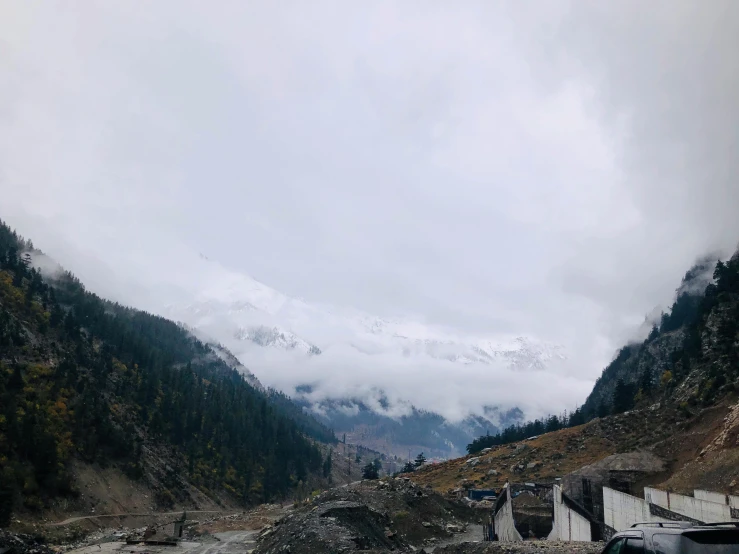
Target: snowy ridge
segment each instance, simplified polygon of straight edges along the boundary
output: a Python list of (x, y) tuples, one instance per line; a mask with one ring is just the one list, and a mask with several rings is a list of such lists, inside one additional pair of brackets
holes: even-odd
[(258, 347), (314, 355), (337, 346), (351, 349), (362, 355), (384, 354), (435, 359), (464, 364), (503, 364), (515, 370), (542, 370), (552, 363), (566, 359), (563, 347), (523, 336), (492, 337), (488, 336), (473, 336), (407, 318), (383, 318), (351, 308), (319, 305), (286, 295), (244, 274), (230, 271), (215, 263), (200, 259), (207, 274), (202, 287), (190, 302), (169, 305), (165, 310), (167, 315), (209, 333), (238, 353), (242, 349), (229, 341), (246, 342)]
[(215, 298), (205, 291), (204, 298), (190, 304), (167, 306), (167, 314), (205, 331), (222, 340), (224, 335), (262, 347), (318, 355), (326, 348), (340, 344), (364, 355), (392, 353), (406, 357), (426, 357), (463, 364), (504, 364), (512, 370), (543, 370), (552, 362), (567, 359), (561, 346), (522, 336), (501, 338), (473, 337), (409, 320), (390, 320), (349, 309), (336, 310), (290, 298), (262, 285), (223, 291)]
[(262, 325), (258, 325), (245, 328), (240, 326), (235, 334), (235, 339), (249, 341), (259, 346), (275, 348), (286, 350), (297, 350), (310, 355), (317, 355), (321, 353), (320, 349), (317, 346), (310, 344), (288, 331), (283, 330), (278, 327), (269, 327)]
[[(425, 445), (439, 453), (458, 454), (470, 440), (488, 431), (493, 432), (524, 418), (518, 398), (505, 391), (521, 391), (532, 382), (527, 373), (545, 371), (548, 376), (565, 366), (566, 352), (562, 346), (526, 336), (471, 333), (423, 322), (416, 318), (381, 317), (349, 307), (328, 306), (288, 296), (254, 279), (213, 262), (200, 260), (192, 269), (199, 285), (159, 310), (162, 315), (185, 323), (258, 388), (262, 388), (259, 378), (268, 386), (280, 389), (332, 428), (350, 434), (375, 433), (369, 446), (394, 445)], [(508, 390), (510, 382), (520, 384)]]

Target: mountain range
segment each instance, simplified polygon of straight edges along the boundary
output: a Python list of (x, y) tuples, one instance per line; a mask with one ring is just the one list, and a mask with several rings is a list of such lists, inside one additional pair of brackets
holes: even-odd
[[(410, 455), (423, 451), (432, 456), (447, 457), (461, 454), (466, 444), (482, 433), (494, 432), (523, 418), (523, 412), (515, 406), (484, 405), (453, 421), (445, 417), (431, 405), (417, 405), (410, 392), (388, 390), (379, 379), (373, 382), (373, 369), (390, 361), (416, 367), (444, 365), (449, 378), (453, 378), (455, 367), (476, 366), (489, 367), (491, 371), (538, 372), (567, 362), (566, 352), (562, 346), (524, 336), (481, 336), (426, 324), (410, 318), (383, 318), (354, 309), (320, 305), (286, 295), (242, 273), (228, 272), (225, 277), (194, 293), (191, 298), (164, 306), (162, 314), (185, 325), (202, 339), (233, 352), (241, 370), (252, 382), (262, 375), (273, 380), (271, 368), (289, 367), (291, 371), (281, 371), (288, 378), (268, 384), (279, 387), (322, 422), (353, 442), (393, 455)], [(339, 375), (345, 387), (334, 386)], [(352, 377), (353, 368), (365, 369)]]
[(244, 343), (239, 350), (254, 346), (319, 356), (324, 348), (339, 344), (366, 355), (390, 351), (406, 356), (422, 356), (464, 364), (479, 363), (504, 366), (517, 370), (545, 369), (553, 361), (567, 359), (562, 346), (522, 336), (489, 337), (464, 334), (410, 319), (384, 318), (349, 308), (339, 308), (310, 303), (284, 294), (244, 274), (233, 274), (227, 284), (217, 283), (194, 294), (192, 301), (170, 304), (163, 308), (167, 315), (230, 344)]

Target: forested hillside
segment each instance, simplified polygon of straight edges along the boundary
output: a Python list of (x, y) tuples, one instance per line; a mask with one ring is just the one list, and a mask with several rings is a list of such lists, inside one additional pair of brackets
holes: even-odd
[[(240, 503), (251, 504), (285, 496), (301, 480), (322, 469), (322, 455), (285, 411), (294, 409), (286, 398), (276, 397), (272, 401), (246, 383), (242, 375), (225, 364), (210, 349), (171, 321), (103, 300), (88, 291), (68, 272), (45, 276), (32, 266), (33, 247), (0, 221), (0, 525), (6, 523), (13, 509), (41, 510), (55, 497), (78, 495), (68, 467), (73, 458), (105, 466), (114, 464), (133, 478), (143, 478), (146, 471), (142, 457), (142, 444), (153, 441), (174, 448), (189, 482), (203, 491), (226, 491)], [(175, 501), (178, 491), (160, 487), (155, 501), (164, 508)], [(308, 432), (330, 441), (333, 437), (325, 428), (315, 424)]]
[(739, 252), (726, 262), (708, 258), (700, 261), (686, 273), (678, 290), (673, 305), (654, 326), (647, 339), (640, 343), (627, 345), (620, 349), (615, 358), (604, 370), (583, 406), (571, 413), (510, 427), (496, 435), (479, 437), (468, 446), (468, 452), (478, 452), (486, 447), (513, 442), (546, 432), (582, 424), (597, 417), (620, 413), (660, 401), (676, 405), (685, 412), (716, 404), (727, 394), (739, 390)]
[(660, 322), (654, 326), (648, 338), (643, 343), (624, 346), (599, 378), (582, 409), (590, 416), (624, 412), (636, 406), (659, 400), (675, 401), (683, 404), (684, 409), (712, 405), (728, 392), (735, 390), (739, 373), (737, 333), (739, 329), (739, 257), (735, 254), (729, 261), (710, 263), (709, 268), (713, 268), (712, 282), (695, 284), (699, 275), (705, 271), (708, 261), (703, 261), (686, 273), (671, 309), (662, 315)]

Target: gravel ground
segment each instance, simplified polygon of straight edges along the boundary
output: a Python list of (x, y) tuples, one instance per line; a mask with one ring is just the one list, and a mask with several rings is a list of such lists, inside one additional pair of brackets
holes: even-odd
[(39, 540), (29, 535), (17, 533), (13, 533), (0, 529), (0, 551), (4, 551), (8, 547), (11, 554), (54, 554), (53, 550)]
[(498, 542), (490, 543), (464, 543), (442, 547), (435, 549), (433, 554), (561, 554), (599, 554), (604, 546), (602, 543), (544, 541), (525, 541), (513, 543), (502, 543)]

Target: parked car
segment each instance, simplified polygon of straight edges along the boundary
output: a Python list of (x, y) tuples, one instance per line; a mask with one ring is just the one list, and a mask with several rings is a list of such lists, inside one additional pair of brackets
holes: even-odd
[(634, 524), (630, 529), (616, 533), (603, 549), (602, 554), (739, 554), (739, 523), (733, 522), (696, 525), (690, 522), (651, 522)]

